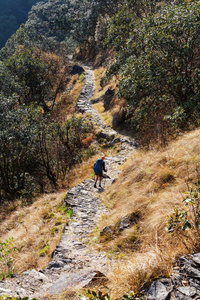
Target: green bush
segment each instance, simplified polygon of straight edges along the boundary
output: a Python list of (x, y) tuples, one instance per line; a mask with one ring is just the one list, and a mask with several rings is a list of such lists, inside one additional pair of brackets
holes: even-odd
[(100, 290), (97, 294), (95, 291), (92, 291), (88, 290), (86, 294), (87, 295), (79, 295), (79, 299), (82, 300), (110, 300), (110, 294), (108, 293), (103, 294)]
[(12, 275), (13, 271), (13, 262), (12, 253), (18, 249), (15, 247), (14, 246), (12, 242), (13, 242), (14, 238), (12, 237), (5, 241), (0, 243), (0, 260), (1, 270), (0, 277), (2, 278), (9, 277)]
[(174, 209), (172, 215), (168, 216), (167, 227), (168, 232), (174, 235), (189, 251), (191, 248), (199, 251), (200, 247), (200, 204), (200, 181), (197, 181), (194, 188), (190, 189), (189, 194), (183, 201), (185, 206), (185, 210), (181, 211), (178, 209)]
[(7, 98), (0, 95), (0, 187), (2, 200), (6, 199), (20, 198), (30, 198), (37, 193), (45, 191), (45, 186), (50, 185), (57, 189), (60, 180), (64, 181), (67, 174), (71, 167), (81, 160), (85, 153), (85, 144), (82, 142), (90, 131), (90, 125), (81, 118), (77, 118), (72, 116), (70, 120), (63, 124), (51, 120), (48, 116), (44, 116), (40, 109), (33, 105), (29, 106), (23, 106), (18, 108), (15, 99)]
[[(199, 1), (186, 2), (182, 1), (177, 5), (164, 5), (148, 14), (143, 13), (140, 17), (136, 17), (134, 9), (123, 9), (110, 24), (108, 31), (108, 44), (115, 47), (117, 54), (115, 63), (110, 68), (109, 75), (119, 74), (120, 78), (118, 96), (123, 99), (127, 99), (127, 117), (131, 123), (135, 132), (139, 132), (140, 136), (148, 137), (148, 142), (155, 138), (159, 138), (165, 140), (167, 135), (190, 128), (199, 124), (200, 116), (199, 102), (200, 96), (200, 81), (199, 77), (200, 69), (200, 63), (199, 59), (200, 53), (199, 45), (200, 41), (200, 5)], [(114, 39), (115, 32), (118, 27), (122, 35)]]

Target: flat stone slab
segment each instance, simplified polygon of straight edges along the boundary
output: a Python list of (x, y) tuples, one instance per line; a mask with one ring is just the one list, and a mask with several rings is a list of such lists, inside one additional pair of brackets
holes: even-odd
[(154, 282), (153, 282), (150, 287), (148, 292), (147, 299), (148, 300), (167, 300), (168, 297), (171, 291), (172, 290), (167, 287), (169, 286), (167, 286), (160, 281), (158, 280)]
[(81, 288), (85, 287), (95, 281), (105, 281), (107, 280), (106, 276), (102, 273), (98, 271), (97, 271), (87, 270), (89, 271), (85, 271), (77, 273), (67, 274), (62, 276), (49, 288), (48, 293), (52, 295), (63, 293), (61, 292), (66, 291), (70, 288), (75, 287)]
[(194, 299), (189, 296), (186, 296), (179, 292), (180, 291), (175, 291), (177, 292), (173, 293), (172, 297), (170, 297), (170, 300), (192, 300)]
[(0, 294), (7, 294), (11, 293), (11, 290), (5, 289), (0, 287)]
[(199, 253), (194, 253), (192, 256), (192, 260), (196, 263), (200, 265), (200, 253), (198, 252)]
[(200, 279), (200, 271), (197, 269), (188, 264), (189, 265), (185, 265), (185, 270), (187, 274), (191, 277)]
[(177, 290), (179, 291), (183, 294), (187, 296), (191, 296), (191, 297), (195, 295), (197, 292), (197, 291), (195, 287), (186, 286), (182, 286), (184, 287), (178, 287)]

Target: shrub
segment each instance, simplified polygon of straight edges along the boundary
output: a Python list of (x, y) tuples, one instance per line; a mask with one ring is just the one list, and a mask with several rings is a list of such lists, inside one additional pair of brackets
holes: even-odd
[(66, 175), (73, 165), (80, 161), (85, 154), (85, 148), (88, 146), (84, 142), (90, 132), (90, 125), (81, 118), (77, 118), (73, 116), (67, 122), (62, 124), (51, 120), (48, 116), (44, 116), (40, 109), (36, 108), (32, 105), (18, 108), (15, 99), (0, 96), (1, 103), (0, 106), (0, 182), (1, 200), (19, 197), (31, 198), (36, 193), (45, 191), (45, 186), (52, 186), (57, 189), (60, 180), (65, 180)]
[[(187, 129), (199, 124), (200, 115), (200, 111), (198, 103), (200, 95), (200, 83), (198, 75), (200, 71), (199, 53), (200, 25), (200, 7), (198, 1), (193, 1), (188, 3), (184, 2), (178, 5), (164, 5), (159, 11), (155, 11), (146, 16), (143, 13), (140, 18), (136, 18), (134, 10), (127, 9), (123, 9), (110, 24), (108, 32), (108, 43), (115, 48), (118, 54), (114, 63), (110, 68), (110, 75), (120, 74), (120, 78), (118, 96), (128, 101), (128, 110), (127, 117), (131, 123), (133, 129), (144, 142), (148, 143), (155, 139), (166, 141), (167, 137), (181, 130)], [(116, 28), (120, 29), (122, 34), (114, 38)]]
[(195, 182), (195, 187), (188, 192), (189, 194), (183, 201), (185, 206), (185, 210), (181, 211), (178, 209), (174, 209), (172, 215), (168, 216), (167, 227), (168, 232), (172, 234), (189, 250), (192, 248), (199, 251), (200, 247), (199, 245), (200, 239), (200, 181)]
[(97, 293), (94, 291), (92, 291), (88, 290), (86, 294), (87, 295), (79, 295), (79, 299), (82, 300), (110, 300), (110, 295), (109, 293), (105, 293), (105, 294), (100, 291)]
[(13, 238), (14, 237), (10, 238), (4, 242), (1, 242), (0, 245), (0, 259), (1, 271), (0, 275), (2, 278), (11, 276), (11, 275), (13, 271), (13, 262), (12, 253), (17, 250), (17, 248), (13, 246)]

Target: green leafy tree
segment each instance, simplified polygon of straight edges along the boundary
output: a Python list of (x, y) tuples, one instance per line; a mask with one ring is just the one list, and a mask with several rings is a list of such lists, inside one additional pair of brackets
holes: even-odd
[(14, 93), (20, 93), (21, 87), (20, 83), (16, 81), (14, 75), (13, 77), (11, 73), (4, 62), (0, 61), (0, 87), (1, 93), (8, 97)]
[(43, 2), (39, 3), (33, 7), (29, 14), (29, 18), (25, 25), (26, 31), (32, 34), (32, 38), (36, 41), (39, 39), (43, 39), (48, 38), (55, 37), (58, 42), (64, 40), (68, 33), (71, 28), (71, 17), (72, 1), (55, 0), (50, 0)]
[(39, 112), (31, 107), (22, 107), (17, 110), (16, 100), (11, 99), (1, 96), (0, 107), (1, 114), (0, 119), (0, 181), (1, 199), (16, 197), (21, 194), (23, 190), (29, 191), (30, 196), (34, 190), (34, 178), (33, 180), (34, 171), (37, 166), (37, 129), (39, 118)]
[(85, 146), (83, 142), (87, 135), (91, 130), (89, 124), (81, 118), (77, 118), (73, 116), (70, 120), (63, 124), (60, 124), (56, 122), (49, 122), (40, 124), (39, 137), (39, 148), (40, 166), (40, 170), (56, 188), (59, 184), (59, 180), (63, 181), (66, 177), (67, 173), (71, 168), (72, 166), (81, 161), (84, 154)]
[(52, 55), (42, 55), (42, 52), (35, 50), (22, 47), (19, 47), (19, 49), (11, 58), (7, 60), (6, 66), (11, 74), (15, 79), (16, 94), (18, 94), (19, 98), (18, 97), (20, 105), (24, 103), (27, 105), (31, 103), (36, 103), (43, 108), (44, 112), (49, 112), (53, 108), (55, 101), (57, 95), (63, 87), (64, 82), (63, 73), (60, 72), (61, 66), (62, 61), (58, 58)]
[(40, 109), (33, 106), (22, 105), (18, 107), (16, 99), (6, 98), (1, 95), (0, 102), (0, 190), (1, 202), (6, 198), (12, 200), (17, 197), (23, 197), (28, 198), (39, 192), (44, 192), (46, 187), (52, 186), (58, 189), (60, 181), (64, 181), (67, 173), (74, 164), (80, 162), (85, 152), (85, 145), (83, 141), (87, 135), (91, 130), (87, 122), (80, 118), (73, 117), (65, 124), (61, 124), (51, 120), (51, 118), (43, 114)]
[[(115, 49), (119, 52), (119, 57), (115, 63), (110, 69), (111, 74), (119, 73), (121, 78), (119, 86), (119, 96), (128, 101), (128, 117), (136, 131), (142, 132), (148, 134), (150, 140), (159, 135), (162, 139), (166, 139), (166, 133), (172, 133), (176, 130), (188, 128), (199, 123), (199, 75), (200, 67), (198, 58), (199, 56), (199, 33), (200, 29), (199, 22), (199, 2), (194, 1), (194, 3), (165, 6), (157, 12), (139, 20), (133, 19), (130, 29), (125, 35), (125, 39), (116, 43)], [(112, 33), (110, 39), (115, 35)]]
[(96, 27), (99, 15), (106, 15), (110, 16), (118, 10), (118, 4), (122, 1), (106, 0), (102, 1), (96, 0), (84, 0), (80, 2), (79, 0), (70, 0), (66, 1), (62, 0), (51, 0), (39, 3), (33, 7), (29, 15), (29, 18), (25, 25), (25, 29), (35, 42), (42, 44), (45, 48), (45, 44), (51, 44), (51, 46), (55, 45), (55, 41), (60, 42), (66, 39), (72, 38), (80, 44), (90, 39), (94, 40)]

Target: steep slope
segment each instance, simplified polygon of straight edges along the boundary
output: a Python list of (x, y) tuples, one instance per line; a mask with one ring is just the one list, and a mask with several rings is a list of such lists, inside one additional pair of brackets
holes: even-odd
[(20, 275), (16, 275), (13, 279), (1, 283), (0, 295), (14, 296), (17, 292), (21, 296), (37, 297), (41, 300), (46, 293), (55, 294), (60, 294), (63, 290), (77, 286), (83, 286), (94, 277), (104, 274), (105, 276), (109, 269), (110, 264), (104, 253), (98, 253), (87, 245), (89, 235), (94, 230), (95, 224), (97, 224), (102, 214), (105, 214), (106, 208), (102, 203), (98, 194), (103, 192), (105, 187), (109, 186), (118, 175), (120, 171), (118, 167), (125, 162), (127, 158), (135, 151), (135, 141), (126, 136), (118, 135), (118, 133), (105, 125), (103, 123), (100, 117), (92, 107), (89, 101), (93, 94), (94, 84), (94, 73), (89, 67), (85, 67), (85, 84), (81, 92), (76, 108), (83, 113), (89, 113), (91, 116), (91, 121), (93, 125), (98, 127), (100, 135), (110, 142), (111, 146), (117, 144), (121, 147), (120, 154), (115, 157), (106, 157), (106, 165), (112, 178), (105, 181), (102, 188), (97, 190), (93, 187), (94, 183), (93, 179), (87, 180), (69, 191), (65, 202), (66, 206), (73, 209), (73, 216), (68, 225), (66, 225), (61, 241), (54, 252), (53, 258), (48, 267), (44, 270), (38, 271), (34, 270), (25, 272)]
[[(200, 130), (198, 129), (180, 136), (175, 140), (171, 141), (168, 146), (162, 149), (158, 149), (154, 148), (148, 151), (142, 150), (136, 151), (124, 165), (122, 171), (114, 184), (105, 191), (104, 196), (111, 208), (109, 215), (102, 221), (98, 234), (106, 226), (111, 229), (110, 239), (104, 240), (100, 237), (98, 245), (99, 249), (106, 251), (111, 255), (119, 258), (117, 266), (107, 275), (111, 281), (110, 287), (113, 299), (117, 299), (119, 295), (122, 296), (125, 292), (131, 290), (135, 292), (141, 291), (153, 280), (164, 277), (170, 277), (174, 281), (169, 280), (157, 283), (152, 286), (154, 290), (148, 299), (164, 299), (157, 295), (156, 289), (159, 285), (165, 289), (167, 299), (191, 299), (181, 294), (175, 289), (186, 285), (191, 287), (195, 287), (197, 276), (199, 273), (199, 264), (194, 262), (196, 255), (183, 256), (177, 263), (177, 258), (185, 254), (196, 252), (200, 250), (199, 245), (199, 229), (194, 226), (190, 229), (184, 231), (180, 229), (184, 224), (184, 218), (180, 219), (176, 218), (178, 228), (173, 234), (169, 234), (167, 228), (168, 216), (176, 216), (176, 212), (187, 212), (189, 221), (193, 215), (194, 207), (186, 202), (181, 202), (187, 197), (192, 198), (190, 192), (199, 187), (194, 184), (199, 180), (199, 172), (200, 148), (199, 144)], [(131, 213), (140, 213), (140, 218), (132, 226), (120, 234), (116, 234), (116, 226), (121, 218)], [(200, 196), (199, 192), (196, 192), (198, 200), (194, 202), (195, 207), (198, 207)], [(167, 283), (171, 282), (169, 290), (161, 284)], [(196, 275), (191, 273), (192, 268), (196, 268)], [(198, 287), (195, 296), (198, 300)], [(180, 298), (175, 298), (174, 294), (178, 294)]]

